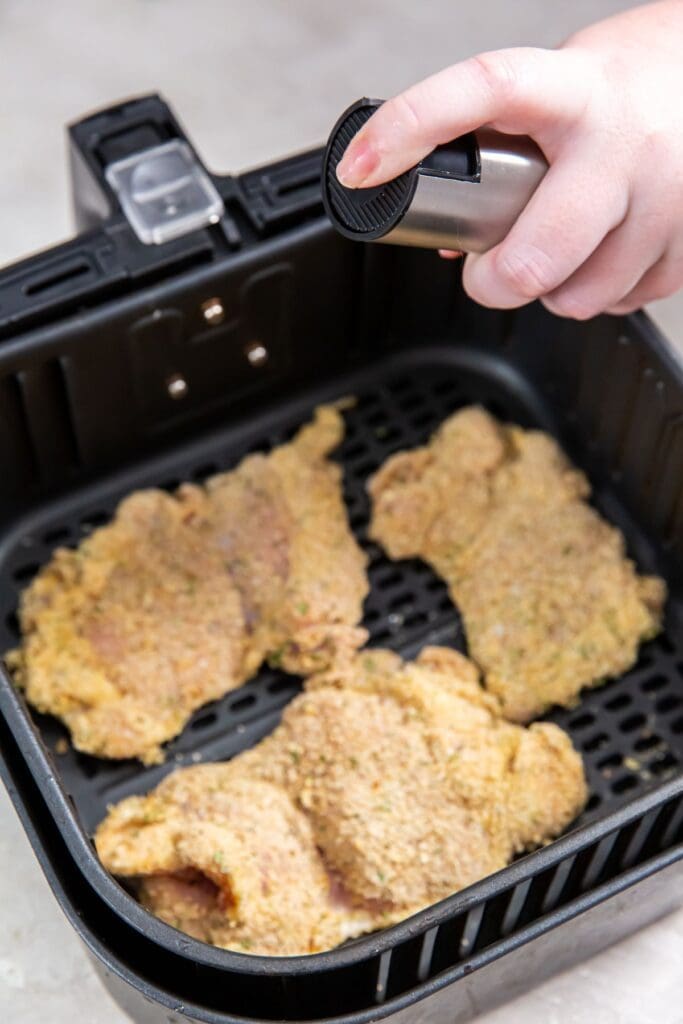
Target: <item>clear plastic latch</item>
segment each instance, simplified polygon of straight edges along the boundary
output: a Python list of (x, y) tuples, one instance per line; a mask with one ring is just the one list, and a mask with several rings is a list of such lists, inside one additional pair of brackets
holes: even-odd
[(205, 171), (200, 167), (189, 146), (181, 140), (173, 140), (112, 163), (105, 170), (106, 180), (117, 195), (127, 219), (141, 242), (148, 244), (161, 244), (218, 221), (224, 213), (223, 201)]

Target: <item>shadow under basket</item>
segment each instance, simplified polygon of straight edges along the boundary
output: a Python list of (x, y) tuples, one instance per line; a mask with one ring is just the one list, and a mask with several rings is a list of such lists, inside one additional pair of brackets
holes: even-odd
[[(98, 224), (89, 219), (88, 174), (98, 182), (91, 139), (128, 138), (134, 152), (143, 122), (182, 136), (177, 122), (163, 102), (152, 96), (100, 113), (72, 128), (78, 222), (89, 229), (74, 241), (0, 273), (0, 651), (18, 643), (18, 596), (58, 545), (73, 546), (110, 518), (120, 498), (140, 486), (168, 488), (233, 467), (246, 454), (285, 442), (318, 404), (353, 394), (357, 402), (345, 412), (346, 437), (338, 452), (351, 526), (369, 558), (370, 591), (363, 618), (372, 642), (412, 657), (428, 642), (466, 649), (462, 626), (443, 583), (420, 561), (391, 562), (367, 538), (367, 479), (391, 453), (425, 443), (442, 420), (462, 406), (479, 402), (501, 419), (550, 431), (591, 479), (594, 506), (622, 531), (639, 570), (664, 575), (670, 591), (663, 633), (643, 647), (631, 672), (583, 695), (576, 707), (546, 716), (568, 731), (586, 766), (591, 800), (569, 834), (405, 922), (315, 957), (265, 958), (218, 950), (191, 939), (147, 914), (99, 864), (90, 837), (109, 805), (131, 794), (146, 792), (176, 766), (231, 757), (269, 732), (301, 683), (275, 670), (263, 669), (252, 681), (196, 713), (158, 766), (104, 761), (74, 752), (59, 721), (31, 711), (0, 669), (0, 769), (51, 886), (115, 998), (138, 1022), (343, 1021), (465, 1021), (683, 903), (683, 372), (665, 342), (642, 314), (578, 324), (556, 319), (538, 305), (504, 315), (476, 307), (461, 291), (458, 268), (428, 253), (359, 245), (336, 237), (320, 215), (318, 152), (232, 178), (212, 178), (225, 204), (225, 219), (176, 242), (148, 248), (135, 241), (118, 208)], [(74, 260), (77, 245), (79, 273), (53, 270)]]

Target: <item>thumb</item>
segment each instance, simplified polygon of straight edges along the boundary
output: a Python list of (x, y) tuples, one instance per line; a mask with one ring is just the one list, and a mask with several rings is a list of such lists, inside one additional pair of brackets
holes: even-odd
[(482, 54), (450, 67), (416, 84), (379, 107), (350, 143), (336, 171), (340, 182), (347, 187), (372, 187), (399, 175), (420, 161), (437, 146), (488, 123), (502, 131), (516, 134), (554, 132), (579, 115), (585, 104), (581, 82), (587, 78), (578, 64), (583, 59), (579, 51), (515, 48)]

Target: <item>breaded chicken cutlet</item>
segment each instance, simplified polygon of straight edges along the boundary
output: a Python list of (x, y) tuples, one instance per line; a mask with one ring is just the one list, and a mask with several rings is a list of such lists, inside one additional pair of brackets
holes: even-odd
[(553, 724), (513, 725), (502, 718), (498, 701), (480, 687), (476, 667), (461, 655), (443, 648), (426, 648), (414, 663), (382, 649), (359, 652), (342, 667), (309, 678), (305, 691), (286, 708), (281, 725), (261, 743), (224, 764), (207, 764), (174, 771), (149, 796), (127, 798), (111, 810), (94, 837), (102, 864), (114, 874), (132, 879), (143, 905), (169, 923), (201, 940), (228, 948), (278, 956), (311, 953), (333, 947), (347, 938), (394, 923), (505, 866), (515, 854), (539, 845), (562, 832), (584, 806), (587, 794), (582, 764), (567, 735)]
[(639, 643), (659, 632), (666, 585), (659, 578), (639, 576), (626, 554), (622, 535), (585, 502), (591, 490), (585, 476), (571, 465), (553, 439), (544, 433), (501, 424), (480, 407), (468, 407), (446, 420), (427, 446), (390, 457), (368, 484), (373, 506), (370, 534), (394, 558), (423, 557), (446, 582), (464, 621), (470, 656), (481, 667), (488, 690), (500, 698), (505, 716), (525, 723), (553, 705), (573, 706), (581, 689), (622, 673), (635, 662)]
[(59, 549), (22, 596), (19, 616), (24, 643), (6, 659), (30, 702), (40, 710), (60, 717), (70, 729), (74, 745), (81, 751), (109, 758), (137, 757), (148, 763), (162, 759), (160, 744), (178, 734), (195, 709), (237, 687), (254, 674), (265, 659), (290, 671), (304, 674), (330, 666), (344, 650), (353, 651), (366, 640), (365, 630), (358, 628), (367, 587), (364, 556), (351, 534), (342, 497), (340, 468), (326, 457), (343, 438), (343, 420), (336, 407), (319, 407), (313, 422), (303, 427), (293, 440), (266, 455), (254, 454), (244, 459), (235, 470), (215, 476), (203, 487), (184, 483), (174, 495), (156, 489), (134, 493), (120, 504), (112, 523), (96, 531), (75, 550)]

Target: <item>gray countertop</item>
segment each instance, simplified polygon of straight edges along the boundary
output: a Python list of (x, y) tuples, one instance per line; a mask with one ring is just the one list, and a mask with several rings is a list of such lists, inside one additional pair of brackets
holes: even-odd
[[(143, 91), (160, 91), (171, 101), (210, 168), (237, 171), (320, 142), (340, 111), (359, 95), (388, 95), (427, 73), (477, 51), (511, 45), (552, 45), (577, 26), (632, 4), (595, 0), (550, 4), (540, 0), (481, 0), (472, 6), (450, 0), (377, 0), (372, 4), (354, 0), (332, 5), (316, 0), (256, 0), (249, 4), (228, 0), (124, 0), (76, 0), (50, 5), (33, 0), (8, 0), (0, 6), (0, 85), (4, 103), (0, 111), (3, 145), (0, 150), (0, 265), (69, 236), (70, 229), (63, 125), (94, 108)], [(123, 1024), (128, 1020), (99, 985), (84, 951), (53, 898), (4, 791), (0, 790), (0, 1021), (7, 1024)], [(683, 910), (482, 1019), (487, 1024), (579, 1024), (683, 1024)], [(656, 304), (652, 313), (683, 356), (683, 297)]]

